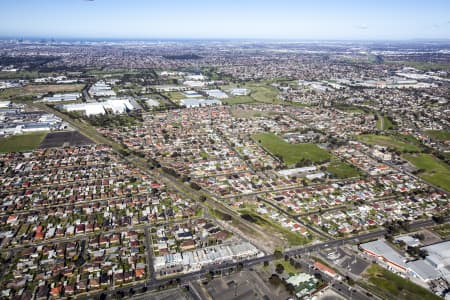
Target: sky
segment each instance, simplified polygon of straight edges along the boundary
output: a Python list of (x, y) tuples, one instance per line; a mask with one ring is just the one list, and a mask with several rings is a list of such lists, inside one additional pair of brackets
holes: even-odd
[(450, 39), (450, 0), (272, 0), (80, 0), (0, 0), (0, 37), (72, 38), (165, 39), (177, 38), (188, 39), (274, 39), (339, 40), (399, 40), (422, 39)]

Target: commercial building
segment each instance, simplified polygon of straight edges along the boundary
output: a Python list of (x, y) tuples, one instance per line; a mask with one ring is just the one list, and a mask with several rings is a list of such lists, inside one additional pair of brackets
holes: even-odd
[(244, 96), (248, 95), (250, 91), (248, 90), (250, 89), (242, 88), (236, 88), (232, 89), (230, 93), (232, 94), (230, 95), (237, 96)]
[(69, 112), (76, 111), (84, 113), (86, 116), (90, 116), (94, 115), (105, 114), (107, 110), (115, 114), (122, 114), (132, 110), (137, 109), (136, 108), (129, 99), (109, 99), (109, 100), (101, 102), (71, 104), (63, 105), (62, 109)]
[(44, 97), (42, 100), (42, 102), (55, 102), (70, 101), (74, 101), (78, 100), (81, 96), (81, 93), (68, 93), (64, 94), (55, 94), (52, 96)]
[(114, 96), (117, 94), (111, 89), (112, 88), (103, 81), (99, 81), (93, 85), (92, 86), (89, 90), (89, 94), (94, 97), (94, 96), (99, 97), (103, 97)]
[(263, 254), (254, 246), (247, 242), (238, 242), (225, 245), (219, 245), (192, 251), (186, 251), (182, 253), (172, 253), (161, 256), (154, 257), (153, 261), (153, 265), (156, 272), (166, 275), (179, 272), (183, 272), (186, 273), (198, 271), (204, 266), (212, 264), (220, 264), (225, 262), (238, 261), (248, 258), (255, 257)]
[(228, 98), (228, 95), (222, 91), (217, 89), (214, 89), (210, 90), (205, 90), (204, 92), (210, 97), (220, 99), (224, 99)]
[(440, 243), (421, 248), (421, 249), (426, 251), (428, 254), (425, 260), (428, 263), (441, 273), (442, 277), (448, 282), (450, 282), (450, 241), (446, 241), (441, 243)]
[(180, 102), (181, 105), (187, 107), (187, 108), (198, 107), (208, 106), (217, 105), (221, 105), (222, 103), (221, 101), (213, 99), (182, 99)]
[(397, 252), (391, 247), (383, 240), (372, 241), (367, 243), (361, 244), (359, 247), (367, 254), (376, 258), (381, 261), (385, 263), (394, 270), (402, 273), (406, 272), (407, 268), (405, 261), (405, 257)]
[(304, 273), (300, 273), (298, 274), (290, 277), (285, 281), (289, 284), (293, 284), (291, 285), (294, 286), (296, 294), (297, 297), (300, 298), (308, 294), (312, 293), (316, 290), (318, 281), (314, 276)]

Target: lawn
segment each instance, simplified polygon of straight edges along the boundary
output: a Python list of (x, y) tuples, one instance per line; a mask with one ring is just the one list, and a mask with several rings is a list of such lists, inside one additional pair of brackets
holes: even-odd
[(360, 170), (359, 170), (354, 166), (344, 162), (336, 161), (332, 161), (327, 168), (327, 172), (333, 174), (336, 178), (341, 179), (355, 177), (360, 176), (361, 174)]
[(289, 261), (285, 261), (284, 259), (279, 259), (272, 262), (275, 267), (278, 263), (279, 264), (283, 265), (285, 274), (294, 275), (302, 271), (300, 270), (302, 269), (297, 269), (293, 266), (291, 265)]
[(369, 285), (369, 289), (373, 290), (379, 296), (384, 299), (431, 299), (442, 299), (426, 289), (417, 285), (412, 282), (397, 275), (373, 263), (366, 271), (364, 275), (368, 280)]
[(445, 163), (434, 156), (430, 154), (406, 154), (402, 157), (412, 163), (415, 167), (421, 170), (419, 176), (425, 180), (446, 190), (450, 192), (450, 167)]
[(450, 132), (445, 130), (427, 130), (429, 131), (425, 131), (425, 134), (434, 139), (441, 141), (446, 141), (450, 140)]
[(378, 145), (383, 146), (397, 150), (403, 152), (421, 152), (422, 148), (419, 142), (410, 136), (400, 135), (384, 135), (366, 134), (356, 136), (357, 139), (364, 143), (372, 145)]
[(44, 139), (48, 132), (38, 132), (32, 133), (12, 136), (5, 138), (0, 138), (0, 152), (10, 152), (27, 151), (32, 150), (37, 148)]
[(331, 155), (327, 151), (320, 148), (317, 145), (309, 143), (299, 144), (291, 144), (285, 141), (281, 138), (274, 134), (270, 133), (261, 133), (253, 135), (253, 139), (262, 145), (266, 150), (270, 152), (275, 156), (281, 157), (284, 162), (287, 166), (291, 166), (303, 160), (309, 160), (314, 163), (318, 163), (323, 162), (330, 159)]

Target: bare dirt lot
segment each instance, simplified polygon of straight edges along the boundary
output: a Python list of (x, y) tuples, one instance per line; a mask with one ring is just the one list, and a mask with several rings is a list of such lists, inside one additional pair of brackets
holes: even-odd
[(65, 132), (57, 132), (49, 133), (42, 142), (38, 148), (42, 148), (61, 147), (66, 145), (69, 146), (78, 146), (90, 144), (95, 144), (90, 139), (76, 131), (69, 131)]

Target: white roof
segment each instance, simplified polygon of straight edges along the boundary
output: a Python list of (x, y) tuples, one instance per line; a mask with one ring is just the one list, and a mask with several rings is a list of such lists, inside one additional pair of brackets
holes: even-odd
[(361, 244), (360, 247), (365, 250), (369, 251), (379, 256), (383, 257), (387, 260), (392, 262), (398, 265), (406, 268), (405, 261), (404, 263), (405, 258), (397, 252), (384, 241), (380, 240), (375, 240), (377, 241), (373, 241), (363, 244)]
[(12, 101), (0, 101), (0, 108), (5, 108), (9, 106), (11, 102)]
[(212, 105), (220, 105), (222, 104), (221, 101), (212, 99), (213, 100), (205, 99), (182, 99), (179, 104), (189, 107), (209, 106)]
[(419, 260), (415, 261), (409, 262), (407, 264), (408, 268), (416, 274), (423, 280), (433, 280), (438, 278), (442, 276), (440, 274), (437, 270), (424, 260)]
[(421, 248), (421, 249), (427, 251), (428, 255), (425, 260), (431, 265), (436, 268), (441, 272), (443, 277), (450, 281), (450, 241), (446, 241), (441, 243), (440, 243)]

